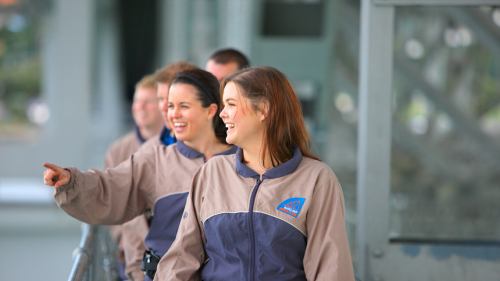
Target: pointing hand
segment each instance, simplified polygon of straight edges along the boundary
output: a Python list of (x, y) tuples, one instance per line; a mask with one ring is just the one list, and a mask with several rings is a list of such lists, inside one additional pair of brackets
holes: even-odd
[(44, 184), (57, 188), (66, 184), (69, 183), (70, 177), (71, 177), (71, 173), (67, 170), (53, 164), (46, 163), (42, 163), (44, 167), (48, 168), (44, 173)]

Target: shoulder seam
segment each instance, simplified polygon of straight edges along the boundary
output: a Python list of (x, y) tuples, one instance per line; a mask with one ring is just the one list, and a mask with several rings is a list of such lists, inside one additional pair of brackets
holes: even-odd
[(300, 232), (307, 238), (307, 236), (304, 232), (288, 221), (285, 220), (276, 216), (263, 212), (258, 211), (254, 211), (254, 213), (259, 213), (273, 217), (282, 221), (290, 225), (296, 229)]
[(203, 223), (203, 226), (207, 220), (215, 216), (223, 214), (231, 214), (244, 213), (248, 213), (248, 211), (236, 211), (232, 212), (228, 211), (226, 212), (220, 212), (213, 214), (209, 216), (205, 219), (204, 219), (202, 223)]
[[(258, 211), (254, 211), (254, 213), (259, 213), (275, 218), (280, 220), (290, 225), (296, 229), (301, 233), (307, 238), (307, 235), (301, 230), (294, 225), (287, 221), (283, 219), (273, 215), (263, 212)], [(229, 214), (244, 213), (248, 213), (248, 211), (239, 211), (231, 212), (227, 211), (229, 212), (220, 212), (212, 215), (208, 217), (203, 221), (203, 225), (205, 224), (207, 220), (215, 216), (223, 214)]]
[(189, 191), (184, 191), (186, 192), (181, 192), (171, 193), (163, 196), (157, 199), (154, 203), (151, 209), (152, 211), (153, 212), (157, 202), (162, 199), (173, 195), (178, 195), (182, 194), (189, 193)]

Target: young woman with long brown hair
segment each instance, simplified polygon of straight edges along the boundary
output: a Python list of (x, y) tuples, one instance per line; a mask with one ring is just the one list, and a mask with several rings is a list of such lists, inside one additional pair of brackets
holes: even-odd
[(310, 151), (310, 139), (305, 127), (298, 99), (286, 78), (280, 71), (270, 67), (260, 67), (242, 70), (222, 80), (221, 91), (224, 108), (220, 114), (227, 128), (227, 142), (240, 147), (235, 155), (216, 157), (206, 163), (194, 176), (181, 223), (175, 240), (170, 249), (160, 262), (155, 280), (340, 280), (345, 281), (354, 280), (352, 264), (344, 223), (344, 203), (342, 189), (335, 175), (328, 166), (317, 159)]

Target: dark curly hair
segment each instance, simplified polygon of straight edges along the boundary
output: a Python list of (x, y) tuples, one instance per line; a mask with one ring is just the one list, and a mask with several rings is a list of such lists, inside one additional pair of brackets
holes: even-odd
[[(172, 80), (171, 85), (179, 83), (190, 85), (197, 89), (197, 98), (205, 109), (214, 103), (217, 105), (217, 111), (212, 121), (213, 129), (218, 140), (222, 143), (227, 144), (226, 140), (227, 130), (223, 121), (219, 116), (221, 109), (220, 85), (216, 77), (207, 71), (199, 69), (189, 69), (178, 72), (174, 79)], [(187, 77), (186, 76), (194, 77), (194, 80)]]

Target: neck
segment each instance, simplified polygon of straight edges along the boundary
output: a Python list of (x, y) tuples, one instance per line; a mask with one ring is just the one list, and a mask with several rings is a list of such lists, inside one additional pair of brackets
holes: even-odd
[[(261, 145), (246, 148), (242, 148), (243, 156), (247, 166), (253, 170), (261, 175), (273, 167), (270, 159), (270, 155), (268, 151), (263, 151), (263, 147), (261, 143)], [(264, 153), (265, 157), (263, 162), (262, 155)]]
[(158, 125), (157, 125), (149, 127), (138, 127), (139, 131), (140, 134), (143, 139), (147, 140), (152, 137), (158, 134), (161, 130), (163, 126), (164, 125), (160, 124)]
[(216, 138), (215, 133), (211, 132), (213, 133), (206, 135), (209, 137), (206, 137), (191, 141), (183, 141), (185, 145), (205, 155), (205, 160), (207, 161), (211, 158), (216, 154), (221, 153), (225, 151), (231, 147), (229, 145), (222, 143)]

